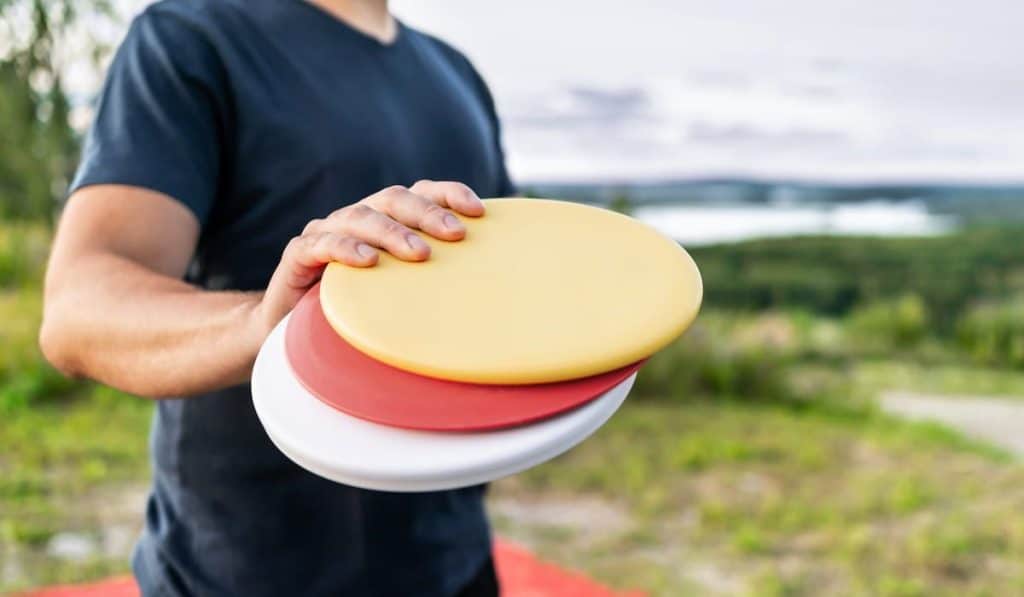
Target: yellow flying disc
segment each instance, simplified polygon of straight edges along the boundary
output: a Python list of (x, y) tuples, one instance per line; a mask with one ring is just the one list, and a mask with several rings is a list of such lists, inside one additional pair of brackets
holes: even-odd
[(648, 357), (682, 333), (695, 318), (702, 299), (702, 282), (695, 263), (678, 244), (634, 219), (604, 209), (567, 202), (536, 199), (486, 199), (486, 216), (461, 219), (468, 229), (465, 240), (450, 243), (423, 236), (433, 250), (429, 261), (409, 264), (383, 253), (376, 268), (355, 268), (332, 262), (326, 269), (321, 286), (321, 306), (330, 325), (354, 347), (384, 363), (430, 377), (484, 384), (523, 384), (562, 381), (606, 372)]

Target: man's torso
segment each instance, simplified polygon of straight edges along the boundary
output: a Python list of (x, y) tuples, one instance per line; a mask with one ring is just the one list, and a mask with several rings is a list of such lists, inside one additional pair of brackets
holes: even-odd
[[(422, 178), (462, 181), (484, 197), (509, 193), (489, 96), (467, 62), (448, 47), (403, 26), (394, 45), (384, 46), (300, 0), (221, 1), (217, 2), (165, 2), (150, 8), (139, 20), (157, 20), (165, 45), (152, 53), (174, 52), (176, 43), (200, 43), (217, 64), (192, 64), (209, 88), (219, 140), (216, 197), (203, 213), (200, 243), (187, 279), (208, 289), (263, 289), (286, 243), (308, 222), (391, 184), (409, 185)], [(469, 580), (487, 557), (490, 542), (479, 488), (415, 495), (362, 491), (323, 480), (298, 468), (272, 446), (253, 412), (248, 387), (237, 387), (198, 397), (160, 402), (151, 439), (156, 482), (135, 564), (143, 588), (196, 595), (444, 595)]]

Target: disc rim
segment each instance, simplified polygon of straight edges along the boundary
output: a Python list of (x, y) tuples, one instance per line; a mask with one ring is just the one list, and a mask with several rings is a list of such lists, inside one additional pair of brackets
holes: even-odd
[[(635, 380), (635, 373), (603, 395), (574, 410), (528, 425), (495, 431), (456, 433), (406, 430), (375, 424), (333, 409), (306, 391), (290, 371), (284, 353), (284, 333), (287, 317), (274, 330), (260, 349), (253, 369), (252, 382), (253, 405), (258, 418), (274, 445), (299, 466), (329, 480), (366, 489), (400, 492), (436, 491), (470, 486), (491, 481), (541, 464), (579, 444), (606, 423), (624, 401)], [(521, 440), (531, 447), (527, 452), (506, 452), (503, 457), (484, 462), (479, 459), (460, 470), (444, 469), (413, 471), (397, 471), (390, 462), (391, 470), (375, 470), (359, 464), (331, 462), (310, 445), (311, 434), (320, 432), (277, 418), (279, 405), (274, 404), (275, 394), (282, 394), (275, 400), (288, 400), (293, 407), (304, 409), (306, 416), (318, 419), (321, 429), (338, 428), (329, 434), (349, 441), (352, 437), (339, 433), (343, 429), (354, 430), (384, 442), (400, 439), (418, 447), (411, 452), (429, 462), (426, 453), (442, 444), (454, 453), (477, 457), (482, 444), (492, 450), (502, 442), (510, 446)], [(341, 454), (353, 454), (366, 447), (351, 445)], [(552, 430), (560, 432), (558, 436), (550, 434), (544, 439), (543, 434)]]
[(576, 408), (600, 396), (620, 383), (640, 368), (641, 362), (588, 378), (533, 385), (486, 385), (436, 379), (399, 369), (364, 354), (334, 332), (321, 311), (318, 284), (304, 295), (290, 315), (285, 334), (286, 355), (293, 374), (307, 391), (330, 407), (371, 422), (408, 429), (453, 432), (487, 431), (529, 424)]

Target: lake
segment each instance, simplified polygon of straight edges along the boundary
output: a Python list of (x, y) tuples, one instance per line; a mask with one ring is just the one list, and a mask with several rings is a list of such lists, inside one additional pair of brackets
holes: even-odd
[(686, 204), (651, 205), (636, 208), (632, 215), (685, 245), (700, 245), (739, 241), (756, 238), (810, 235), (927, 236), (943, 234), (956, 228), (955, 218), (930, 212), (924, 203), (919, 201), (897, 201), (880, 199), (868, 201), (820, 204), (787, 202), (716, 205)]

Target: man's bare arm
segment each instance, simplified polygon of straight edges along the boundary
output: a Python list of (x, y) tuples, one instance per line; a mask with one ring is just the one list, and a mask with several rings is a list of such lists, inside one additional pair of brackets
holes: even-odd
[(483, 205), (469, 189), (457, 183), (422, 181), (409, 189), (393, 186), (310, 224), (288, 244), (266, 292), (216, 292), (204, 290), (181, 281), (197, 242), (200, 228), (194, 215), (180, 203), (160, 193), (129, 186), (99, 185), (78, 190), (68, 203), (57, 232), (46, 278), (41, 346), (48, 360), (67, 374), (88, 377), (132, 393), (150, 397), (185, 396), (242, 383), (248, 378), (258, 348), (269, 332), (318, 278), (325, 263), (337, 260), (360, 268), (376, 264), (378, 248), (405, 260), (421, 260), (429, 257), (429, 248), (411, 229), (416, 229), (445, 240), (459, 240), (466, 231), (445, 208), (470, 216), (483, 215)]

